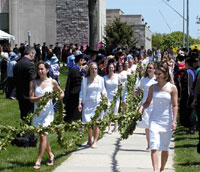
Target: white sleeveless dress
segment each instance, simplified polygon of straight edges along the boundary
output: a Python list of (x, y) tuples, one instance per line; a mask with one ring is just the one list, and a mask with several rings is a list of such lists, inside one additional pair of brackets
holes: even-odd
[[(143, 92), (142, 105), (145, 102), (148, 96), (148, 92), (151, 85), (156, 83), (158, 82), (154, 79), (156, 78), (149, 79), (151, 78), (145, 77), (144, 77), (140, 80), (140, 84), (139, 88), (144, 91)], [(149, 128), (149, 117), (152, 111), (153, 107), (153, 101), (152, 99), (151, 103), (148, 108), (144, 109), (142, 117), (142, 121), (139, 121), (138, 123), (138, 127), (141, 128)]]
[(151, 114), (149, 123), (150, 123), (149, 127), (150, 141), (150, 149), (153, 150), (168, 151), (169, 146), (171, 137), (173, 133), (171, 129), (172, 119), (173, 121), (173, 116), (171, 102), (171, 94), (168, 92), (163, 91), (157, 92), (153, 90), (153, 109)]
[[(84, 105), (83, 106), (82, 117), (82, 121), (85, 122), (90, 122), (92, 117), (94, 117), (96, 109), (97, 106), (100, 105), (100, 99), (97, 99), (97, 96), (99, 92), (99, 84), (98, 82), (94, 82), (92, 83), (87, 85), (87, 91)], [(103, 111), (102, 114), (100, 118), (104, 117), (103, 116)]]
[[(48, 126), (52, 121), (53, 123), (54, 117), (54, 108), (52, 100), (49, 100), (43, 110), (41, 110), (39, 116), (34, 116), (33, 120), (33, 124), (34, 126), (38, 126), (40, 125), (44, 127)], [(52, 86), (44, 87), (46, 88), (42, 89), (37, 85), (37, 82), (34, 83), (36, 83), (35, 86), (35, 96), (39, 96), (43, 95), (47, 92), (52, 92), (53, 90)], [(35, 111), (37, 107), (37, 103), (35, 103), (34, 106), (34, 111)]]
[[(110, 108), (111, 103), (112, 105), (113, 98), (116, 94), (118, 90), (119, 80), (118, 74), (114, 74), (113, 79), (111, 80), (108, 75), (104, 76), (105, 87), (106, 89), (108, 100), (108, 105)], [(114, 115), (117, 115), (118, 113), (119, 106), (120, 102), (120, 96), (117, 100), (114, 110)]]

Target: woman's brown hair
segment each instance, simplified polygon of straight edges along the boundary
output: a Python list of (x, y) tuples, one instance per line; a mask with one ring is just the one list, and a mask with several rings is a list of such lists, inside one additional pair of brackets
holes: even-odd
[[(43, 64), (46, 69), (50, 69), (49, 64), (43, 61), (39, 61), (37, 65), (37, 72), (38, 70), (38, 68), (40, 64)], [(36, 80), (37, 79), (41, 78), (40, 77), (38, 74), (38, 71), (37, 74)], [(49, 71), (47, 74), (48, 79), (50, 76)]]
[(167, 63), (165, 62), (161, 62), (157, 64), (156, 69), (161, 70), (159, 71), (163, 72), (166, 77), (166, 81), (169, 82), (171, 81), (171, 77), (169, 73), (169, 68)]
[(106, 73), (109, 74), (109, 66), (112, 65), (114, 66), (114, 72), (115, 74), (116, 67), (115, 63), (111, 63), (113, 62), (109, 63), (108, 62), (106, 69)]
[(146, 70), (144, 76), (144, 77), (148, 77), (148, 71), (147, 73), (148, 69), (148, 66), (151, 65), (152, 65), (155, 70), (155, 68), (156, 66), (154, 62), (149, 62), (146, 68)]

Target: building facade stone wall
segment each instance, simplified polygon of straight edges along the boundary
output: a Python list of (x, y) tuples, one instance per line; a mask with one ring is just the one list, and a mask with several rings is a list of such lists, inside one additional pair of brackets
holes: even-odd
[(88, 0), (81, 0), (77, 1), (73, 0), (57, 0), (56, 7), (57, 17), (56, 22), (57, 38), (57, 42), (63, 44), (78, 43), (79, 45), (88, 44), (89, 40), (89, 26), (88, 7)]

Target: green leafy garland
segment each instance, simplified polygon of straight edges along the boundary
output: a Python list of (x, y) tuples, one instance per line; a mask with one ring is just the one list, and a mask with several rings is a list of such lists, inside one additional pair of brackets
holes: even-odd
[[(137, 121), (141, 118), (141, 114), (138, 114), (137, 109), (140, 103), (142, 98), (142, 93), (137, 97), (133, 96), (136, 81), (138, 75), (141, 75), (140, 69), (141, 65), (139, 62), (137, 69), (136, 75), (128, 76), (128, 80), (126, 86), (127, 87), (126, 108), (125, 114), (122, 114), (120, 111), (118, 116), (113, 116), (114, 112), (114, 108), (116, 104), (117, 99), (119, 98), (122, 93), (122, 87), (120, 84), (118, 87), (118, 91), (114, 97), (112, 103), (108, 109), (108, 103), (107, 99), (103, 96), (101, 96), (101, 100), (100, 105), (96, 107), (95, 115), (90, 122), (85, 123), (79, 122), (81, 121), (73, 122), (71, 124), (64, 122), (64, 114), (65, 114), (63, 102), (59, 100), (57, 104), (58, 110), (55, 114), (55, 118), (53, 122), (49, 126), (45, 127), (40, 126), (38, 127), (30, 125), (34, 116), (39, 116), (40, 111), (43, 109), (49, 100), (49, 99), (53, 99), (58, 100), (60, 93), (54, 91), (51, 93), (45, 93), (45, 95), (40, 101), (37, 105), (37, 110), (33, 113), (29, 114), (24, 121), (22, 121), (19, 127), (5, 126), (0, 125), (0, 133), (5, 135), (0, 141), (0, 151), (5, 150), (7, 145), (19, 135), (23, 136), (24, 135), (32, 134), (37, 133), (41, 134), (46, 132), (51, 133), (57, 133), (57, 141), (61, 146), (65, 148), (69, 148), (73, 146), (79, 142), (83, 137), (84, 133), (89, 129), (87, 128), (91, 128), (95, 125), (98, 125), (102, 134), (105, 131), (106, 127), (110, 125), (111, 122), (118, 122), (119, 127), (119, 131), (122, 139), (127, 139), (129, 135), (133, 134), (136, 127)], [(71, 140), (66, 140), (64, 136), (64, 132), (72, 130), (77, 131), (75, 135), (73, 136)], [(107, 115), (104, 115), (103, 120), (98, 120), (101, 116), (102, 111), (107, 111)]]

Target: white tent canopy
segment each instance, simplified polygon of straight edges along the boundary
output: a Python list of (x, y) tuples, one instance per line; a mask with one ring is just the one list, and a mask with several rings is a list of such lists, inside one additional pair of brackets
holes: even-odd
[(0, 40), (4, 40), (5, 39), (11, 41), (11, 40), (15, 40), (15, 37), (1, 30), (0, 31)]

